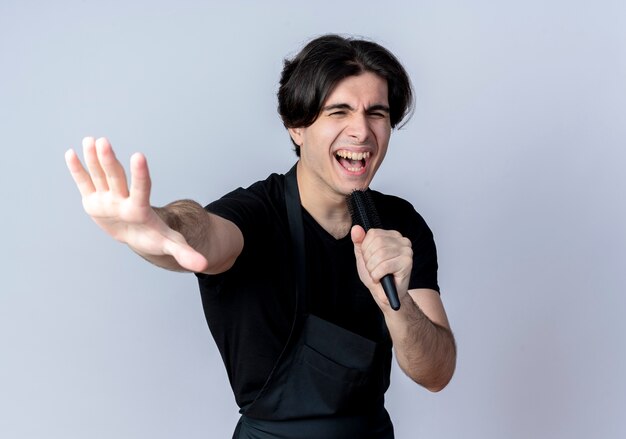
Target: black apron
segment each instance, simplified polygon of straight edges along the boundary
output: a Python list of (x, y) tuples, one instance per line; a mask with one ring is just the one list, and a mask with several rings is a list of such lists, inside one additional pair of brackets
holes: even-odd
[(377, 343), (308, 313), (306, 307), (305, 252), (301, 206), (297, 184), (295, 165), (285, 176), (285, 195), (296, 269), (296, 312), (288, 340), (265, 384), (253, 402), (239, 410), (242, 414), (232, 439), (394, 439), (393, 426), (384, 405), (384, 394), (389, 385), (389, 377), (391, 365), (391, 342), (382, 315), (379, 322), (385, 342)]

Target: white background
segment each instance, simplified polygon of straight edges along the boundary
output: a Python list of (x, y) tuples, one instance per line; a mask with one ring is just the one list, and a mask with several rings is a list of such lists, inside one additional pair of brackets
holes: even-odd
[(207, 203), (228, 191), (289, 168), (296, 158), (276, 112), (275, 95), (283, 57), (295, 54), (310, 37), (329, 32), (368, 36), (392, 50), (406, 64), (418, 96), (415, 116), (403, 130), (393, 133), (390, 151), (372, 187), (408, 198), (430, 223), (438, 245), (442, 294), (459, 346), (458, 370), (449, 387), (439, 394), (428, 394), (394, 369), (388, 401), (398, 438), (621, 438), (626, 436), (626, 326), (624, 322), (626, 274), (626, 3), (622, 1), (465, 1), (347, 2), (74, 1), (46, 2), (3, 0), (0, 4), (0, 180), (2, 234), (0, 301), (0, 438), (230, 438), (238, 415), (218, 353), (206, 327), (194, 276), (157, 270), (102, 233), (83, 212), (78, 193), (64, 165), (63, 152), (87, 135), (109, 137), (124, 164), (135, 150), (147, 154), (154, 181), (153, 204), (160, 205), (182, 197)]

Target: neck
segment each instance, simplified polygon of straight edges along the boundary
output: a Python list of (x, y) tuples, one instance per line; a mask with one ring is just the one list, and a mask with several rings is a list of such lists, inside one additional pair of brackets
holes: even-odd
[(302, 205), (307, 211), (316, 221), (323, 228), (330, 234), (337, 239), (343, 238), (349, 233), (352, 223), (352, 221), (347, 207), (345, 195), (329, 191), (329, 188), (322, 183), (311, 180), (298, 162), (298, 170), (297, 177), (300, 197)]

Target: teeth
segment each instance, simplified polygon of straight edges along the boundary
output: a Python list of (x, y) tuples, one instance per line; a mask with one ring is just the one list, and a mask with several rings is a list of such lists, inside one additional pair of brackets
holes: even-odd
[(348, 159), (353, 160), (357, 160), (368, 159), (370, 156), (370, 152), (354, 152), (343, 150), (341, 150), (335, 153), (339, 157)]

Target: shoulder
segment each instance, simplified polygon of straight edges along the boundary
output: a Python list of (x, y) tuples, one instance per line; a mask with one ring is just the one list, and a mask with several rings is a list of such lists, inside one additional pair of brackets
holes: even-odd
[(372, 196), (377, 205), (379, 204), (387, 207), (391, 207), (404, 210), (414, 210), (413, 205), (408, 201), (400, 197), (384, 193), (371, 189)]
[(222, 216), (229, 216), (234, 212), (244, 215), (247, 211), (254, 210), (263, 210), (275, 208), (284, 203), (284, 175), (273, 173), (264, 180), (258, 181), (245, 188), (240, 187), (226, 194), (219, 199), (212, 202), (205, 207), (209, 212)]
[(373, 199), (384, 227), (401, 231), (406, 228), (415, 229), (428, 229), (426, 222), (422, 216), (409, 201), (394, 195), (385, 194), (371, 189)]
[(245, 188), (241, 187), (229, 192), (219, 199), (207, 205), (206, 210), (232, 222), (241, 230), (247, 240), (267, 228), (281, 223), (281, 218), (286, 216), (284, 202), (284, 175), (273, 173), (264, 180), (258, 181)]
[(206, 208), (210, 210), (210, 206), (217, 206), (229, 202), (242, 202), (255, 200), (271, 200), (282, 196), (284, 185), (284, 175), (275, 173), (273, 173), (264, 180), (257, 181), (246, 188), (240, 187), (226, 194), (219, 199), (211, 203)]
[(282, 193), (284, 186), (285, 178), (284, 174), (272, 173), (264, 180), (258, 181), (254, 183), (244, 190), (249, 191), (254, 193), (265, 194), (273, 194), (277, 192)]

